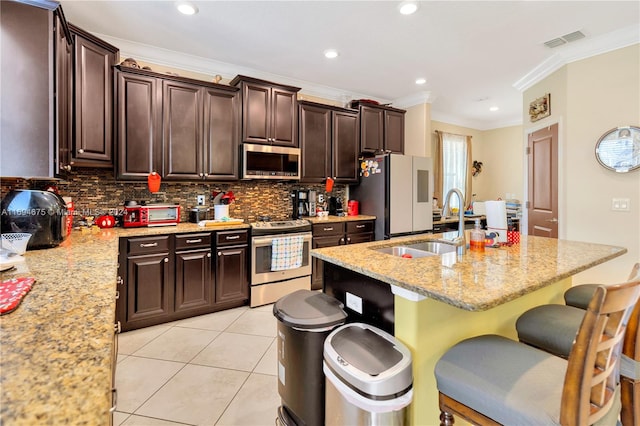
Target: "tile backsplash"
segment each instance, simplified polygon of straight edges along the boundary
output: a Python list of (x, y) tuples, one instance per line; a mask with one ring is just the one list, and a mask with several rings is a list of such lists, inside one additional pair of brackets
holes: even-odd
[(75, 207), (74, 215), (77, 220), (85, 216), (97, 216), (108, 213), (113, 214), (121, 209), (125, 200), (145, 201), (149, 203), (177, 203), (181, 205), (181, 221), (188, 221), (190, 207), (197, 205), (197, 195), (205, 195), (206, 204), (211, 205), (209, 198), (213, 191), (232, 191), (237, 199), (230, 206), (229, 216), (251, 222), (264, 215), (270, 216), (274, 220), (283, 220), (291, 217), (292, 209), (292, 200), (290, 194), (294, 189), (314, 189), (317, 193), (341, 198), (346, 208), (346, 196), (347, 190), (345, 185), (335, 185), (330, 195), (325, 193), (323, 184), (304, 184), (288, 182), (251, 180), (247, 181), (201, 183), (197, 182), (175, 182), (163, 181), (159, 192), (151, 194), (145, 181), (117, 181), (111, 169), (78, 169), (70, 173), (65, 180), (57, 181), (29, 181), (21, 179), (10, 179), (0, 178), (2, 198), (11, 189), (45, 189), (51, 185), (55, 185), (62, 196), (72, 197)]

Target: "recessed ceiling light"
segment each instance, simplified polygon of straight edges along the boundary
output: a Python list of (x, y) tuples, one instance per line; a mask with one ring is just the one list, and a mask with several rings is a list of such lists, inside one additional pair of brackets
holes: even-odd
[(415, 83), (418, 85), (422, 85), (426, 83), (426, 79), (424, 78), (420, 78), (416, 79)]
[(176, 3), (176, 7), (182, 14), (189, 15), (193, 15), (197, 13), (198, 12), (198, 8), (196, 6), (189, 2), (183, 1), (181, 1)]
[(327, 49), (329, 50), (325, 50), (324, 55), (326, 58), (331, 59), (335, 58), (339, 56), (339, 53), (334, 49)]
[(414, 13), (417, 11), (418, 7), (417, 3), (414, 1), (402, 1), (398, 7), (401, 14), (405, 15), (409, 15)]
[(493, 112), (500, 110), (499, 109), (499, 107), (495, 106), (493, 106), (488, 109)]

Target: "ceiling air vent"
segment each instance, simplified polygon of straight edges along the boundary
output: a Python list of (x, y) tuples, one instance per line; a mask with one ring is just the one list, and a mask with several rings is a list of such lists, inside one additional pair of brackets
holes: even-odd
[(548, 41), (543, 44), (550, 48), (554, 48), (570, 42), (572, 42), (583, 38), (586, 36), (580, 31), (576, 31), (565, 35)]

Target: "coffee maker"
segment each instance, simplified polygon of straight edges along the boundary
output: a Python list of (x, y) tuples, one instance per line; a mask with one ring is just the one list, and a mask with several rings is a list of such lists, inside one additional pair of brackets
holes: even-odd
[(292, 218), (297, 219), (309, 215), (309, 206), (308, 191), (304, 190), (295, 190), (291, 193), (293, 209)]

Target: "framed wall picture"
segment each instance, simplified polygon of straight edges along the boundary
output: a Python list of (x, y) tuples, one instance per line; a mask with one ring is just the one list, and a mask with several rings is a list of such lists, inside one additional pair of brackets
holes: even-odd
[(550, 115), (550, 94), (546, 94), (541, 97), (536, 99), (530, 103), (529, 112), (531, 122), (535, 122)]

